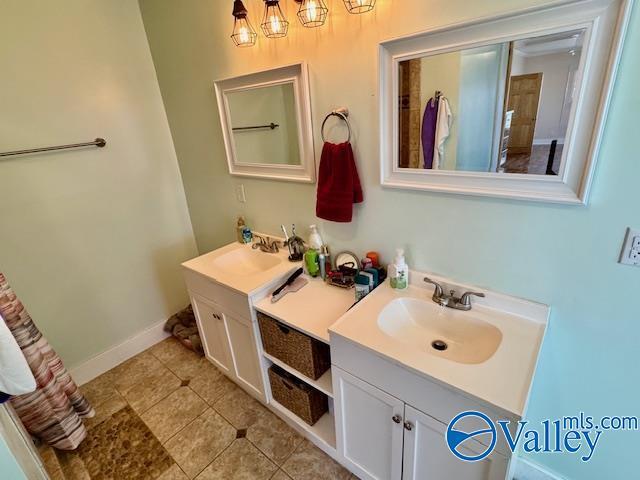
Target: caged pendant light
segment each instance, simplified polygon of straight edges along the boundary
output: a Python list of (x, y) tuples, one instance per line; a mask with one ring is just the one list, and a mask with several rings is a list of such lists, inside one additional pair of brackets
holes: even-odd
[(279, 4), (279, 0), (265, 0), (265, 10), (261, 26), (262, 30), (266, 37), (271, 38), (280, 38), (287, 35), (289, 23), (283, 13)]
[[(265, 8), (263, 17), (260, 26), (262, 31), (267, 38), (279, 38), (287, 36), (289, 24), (280, 6), (280, 0), (264, 0)], [(234, 19), (234, 27), (231, 37), (235, 45), (241, 47), (253, 46), (256, 42), (257, 36), (256, 32), (249, 21), (247, 10), (241, 0), (234, 0), (233, 15)], [(304, 27), (311, 28), (322, 26), (326, 21), (328, 14), (328, 9), (324, 0), (295, 0), (299, 5), (297, 15), (299, 20)], [(360, 14), (370, 11), (374, 8), (376, 0), (342, 0), (350, 14)]]
[(350, 13), (354, 14), (358, 14), (365, 13), (372, 10), (374, 8), (376, 0), (343, 0), (346, 8)]
[(327, 17), (328, 9), (323, 0), (294, 0), (300, 4), (297, 15), (302, 25), (308, 28), (318, 27), (323, 25)]
[(256, 42), (257, 34), (249, 22), (247, 15), (247, 11), (241, 0), (234, 0), (233, 10), (232, 14), (235, 20), (233, 30), (231, 37), (236, 46), (243, 47), (253, 46)]

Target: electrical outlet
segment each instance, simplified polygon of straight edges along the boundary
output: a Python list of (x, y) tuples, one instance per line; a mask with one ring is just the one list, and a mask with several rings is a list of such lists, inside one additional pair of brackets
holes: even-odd
[(619, 263), (634, 266), (640, 266), (640, 230), (634, 230), (630, 228), (627, 228), (627, 232), (621, 253)]
[(239, 184), (241, 185), (236, 186), (236, 196), (237, 200), (241, 203), (245, 203), (246, 201), (245, 191), (244, 186), (243, 184)]

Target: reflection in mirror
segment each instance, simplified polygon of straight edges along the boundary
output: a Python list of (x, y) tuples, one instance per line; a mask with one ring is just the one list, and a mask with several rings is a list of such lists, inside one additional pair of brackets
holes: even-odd
[(562, 168), (563, 149), (577, 87), (576, 83), (585, 30), (574, 30), (555, 34), (426, 56), (400, 62), (398, 73), (398, 122), (399, 150), (398, 163), (400, 168), (478, 172), (556, 175)]
[(232, 133), (237, 163), (246, 164), (268, 164), (301, 165), (298, 140), (298, 127), (296, 117), (294, 86), (292, 82), (234, 91), (225, 93), (232, 127)]

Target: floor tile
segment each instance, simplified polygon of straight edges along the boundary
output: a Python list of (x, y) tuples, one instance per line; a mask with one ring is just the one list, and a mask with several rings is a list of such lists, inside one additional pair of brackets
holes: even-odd
[(258, 418), (258, 414), (265, 409), (261, 404), (239, 387), (234, 387), (232, 390), (219, 399), (214, 405), (214, 409), (220, 413), (225, 418), (237, 429), (247, 428), (254, 424)]
[(114, 393), (104, 401), (94, 407), (96, 413), (94, 417), (82, 419), (87, 430), (93, 428), (101, 423), (123, 408), (124, 408), (128, 405), (122, 396), (118, 392), (114, 390)]
[(166, 366), (166, 367), (183, 380), (190, 379), (196, 376), (211, 363), (208, 360), (185, 347), (176, 338), (170, 337), (165, 340), (155, 345), (148, 350)]
[(81, 457), (76, 452), (58, 451), (57, 454), (64, 477), (71, 480), (91, 480), (91, 477)]
[(102, 403), (111, 398), (117, 391), (115, 387), (113, 369), (99, 376), (87, 383), (79, 387), (81, 392), (93, 407), (96, 408)]
[(160, 368), (156, 368), (147, 375), (141, 379), (140, 383), (127, 389), (123, 395), (129, 404), (138, 414), (142, 414), (150, 408), (168, 396), (180, 387), (182, 381), (165, 367), (161, 366)]
[(215, 366), (205, 359), (197, 375), (190, 379), (189, 386), (211, 406), (223, 396), (239, 388), (232, 382), (219, 370)]
[(268, 459), (246, 439), (236, 439), (232, 445), (221, 454), (197, 477), (197, 480), (269, 480), (277, 470), (277, 466)]
[(292, 480), (290, 476), (286, 474), (283, 470), (278, 470), (275, 475), (270, 479), (273, 480)]
[(86, 438), (74, 452), (63, 452), (59, 457), (69, 461), (61, 461), (63, 471), (68, 479), (124, 479), (145, 478), (150, 480), (158, 477), (170, 468), (174, 462), (146, 425), (130, 407), (125, 407), (99, 425), (89, 431)]
[(177, 464), (172, 464), (174, 465), (161, 475), (157, 480), (189, 480), (185, 473), (181, 470)]
[(250, 441), (264, 454), (278, 465), (282, 465), (302, 441), (301, 437), (283, 421), (277, 417), (271, 412), (265, 409), (261, 409), (257, 411), (257, 419), (247, 430), (246, 438)]
[(52, 473), (59, 471), (61, 467), (55, 452), (53, 448), (47, 444), (43, 443), (36, 448), (47, 472), (52, 476)]
[(140, 384), (158, 370), (164, 368), (163, 364), (152, 354), (147, 350), (133, 357), (112, 369), (110, 373), (113, 377), (114, 384), (121, 394), (124, 394), (133, 387)]
[(165, 399), (158, 403), (141, 415), (142, 419), (160, 442), (165, 443), (168, 439), (187, 425), (202, 413), (207, 407), (206, 403), (188, 387), (180, 387)]
[(305, 439), (282, 467), (285, 472), (291, 476), (293, 480), (349, 480), (352, 474), (349, 472), (319, 449)]
[(208, 408), (205, 412), (175, 435), (165, 444), (165, 448), (181, 468), (190, 478), (194, 478), (200, 472), (236, 439), (236, 429), (212, 409)]

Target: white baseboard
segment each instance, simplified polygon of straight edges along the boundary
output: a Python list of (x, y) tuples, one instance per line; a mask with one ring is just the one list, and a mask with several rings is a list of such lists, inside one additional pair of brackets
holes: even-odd
[(512, 463), (516, 462), (513, 469), (512, 468), (513, 474), (510, 478), (514, 480), (566, 480), (564, 477), (550, 470), (521, 457), (512, 457)]
[(163, 330), (165, 321), (163, 320), (122, 342), (69, 370), (70, 373), (77, 385), (82, 385), (88, 382), (132, 357), (170, 336), (171, 335)]

